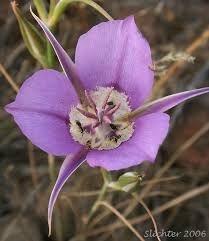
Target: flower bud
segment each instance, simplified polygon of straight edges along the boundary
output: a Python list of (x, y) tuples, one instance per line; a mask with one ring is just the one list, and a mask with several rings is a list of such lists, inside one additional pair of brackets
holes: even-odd
[(109, 187), (115, 189), (115, 190), (119, 190), (123, 191), (128, 192), (136, 186), (142, 180), (142, 176), (140, 175), (136, 172), (127, 172), (119, 177), (117, 181), (109, 183)]

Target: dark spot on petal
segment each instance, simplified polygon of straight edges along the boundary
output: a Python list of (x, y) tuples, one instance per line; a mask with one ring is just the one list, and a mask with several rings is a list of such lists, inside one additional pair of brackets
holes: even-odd
[(90, 148), (91, 148), (91, 140), (88, 140), (86, 143), (87, 147)]
[(76, 120), (76, 124), (79, 128), (82, 134), (84, 132), (83, 128), (80, 122), (81, 121)]
[(114, 135), (116, 136), (112, 136), (111, 139), (113, 141), (117, 143), (118, 141), (121, 137), (121, 135)]
[(111, 106), (114, 105), (113, 101), (109, 101), (108, 103), (107, 101), (107, 105)]
[(112, 124), (110, 124), (111, 129), (115, 130), (119, 129), (118, 128), (116, 125)]

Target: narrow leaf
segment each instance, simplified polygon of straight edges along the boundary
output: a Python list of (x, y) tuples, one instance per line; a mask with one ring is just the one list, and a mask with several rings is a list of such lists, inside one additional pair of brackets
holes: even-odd
[(36, 59), (44, 66), (46, 66), (47, 61), (45, 57), (45, 49), (46, 43), (43, 37), (35, 27), (23, 16), (20, 10), (15, 2), (13, 2), (11, 3), (13, 11), (18, 21), (22, 36), (25, 43), (28, 49), (32, 56)]
[(113, 20), (113, 18), (100, 6), (95, 2), (91, 0), (60, 0), (56, 6), (54, 10), (53, 14), (49, 20), (49, 26), (52, 27), (57, 26), (55, 25), (59, 22), (60, 18), (66, 9), (68, 8), (69, 4), (73, 3), (74, 2), (78, 2), (83, 3), (90, 6), (96, 10), (101, 14), (107, 19), (109, 20)]
[(39, 15), (42, 20), (45, 21), (47, 20), (47, 12), (45, 4), (43, 0), (33, 0), (34, 4)]

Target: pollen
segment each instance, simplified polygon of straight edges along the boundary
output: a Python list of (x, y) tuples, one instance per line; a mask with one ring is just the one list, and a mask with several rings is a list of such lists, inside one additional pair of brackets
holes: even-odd
[(129, 104), (128, 96), (118, 91), (113, 88), (107, 87), (99, 87), (95, 91), (87, 92), (86, 90), (86, 95), (88, 102), (88, 106), (84, 107), (80, 104), (71, 108), (69, 116), (70, 123), (69, 125), (71, 134), (74, 140), (78, 142), (83, 145), (85, 145), (92, 149), (105, 150), (113, 149), (117, 147), (122, 143), (126, 141), (133, 135), (134, 129), (134, 124), (132, 121), (131, 123), (127, 122), (115, 123), (115, 120), (128, 113), (132, 111)]

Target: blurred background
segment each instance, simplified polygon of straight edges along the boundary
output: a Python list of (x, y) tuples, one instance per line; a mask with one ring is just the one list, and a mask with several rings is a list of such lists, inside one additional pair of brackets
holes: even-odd
[[(85, 219), (102, 185), (102, 180), (99, 170), (90, 168), (86, 163), (73, 175), (64, 187), (61, 193), (56, 207), (53, 225), (53, 233), (51, 237), (47, 238), (47, 205), (53, 182), (50, 178), (49, 162), (54, 161), (56, 177), (63, 158), (51, 159), (44, 153), (34, 146), (23, 136), (11, 117), (4, 111), (3, 107), (14, 99), (16, 95), (7, 80), (11, 78), (20, 86), (27, 77), (41, 67), (31, 56), (22, 39), (17, 21), (11, 9), (10, 0), (0, 0), (0, 103), (1, 107), (0, 112), (0, 241), (39, 241), (54, 240), (58, 241), (73, 240), (95, 240), (99, 241), (140, 240), (138, 236), (130, 230), (129, 224), (147, 240), (157, 240), (156, 237), (146, 236), (146, 231), (155, 231), (150, 217), (142, 205), (128, 193), (115, 192), (109, 191), (104, 201), (113, 207), (126, 219), (127, 223), (123, 223), (117, 215), (105, 206), (99, 206), (90, 224), (86, 225)], [(182, 232), (179, 237), (161, 237), (161, 241), (180, 240), (209, 241), (209, 99), (208, 95), (203, 95), (177, 107), (169, 112), (172, 117), (170, 132), (159, 153), (155, 164), (145, 163), (129, 170), (135, 171), (144, 176), (143, 181), (136, 188), (137, 195), (144, 200), (153, 215), (159, 231), (164, 231)], [(151, 45), (153, 58), (156, 64), (155, 75), (155, 86), (152, 98), (156, 98), (173, 93), (194, 88), (209, 86), (209, 0), (189, 0), (185, 1), (177, 0), (98, 0), (97, 3), (101, 6), (115, 19), (120, 19), (132, 14), (135, 16), (136, 23)], [(94, 25), (107, 20), (94, 9), (81, 3), (75, 3), (70, 5), (57, 26), (55, 35), (73, 58), (76, 44), (79, 36), (87, 31)], [(30, 1), (17, 1), (23, 14), (35, 25), (33, 20), (29, 13), (29, 6), (34, 4)], [(112, 172), (114, 180), (126, 171)]]

